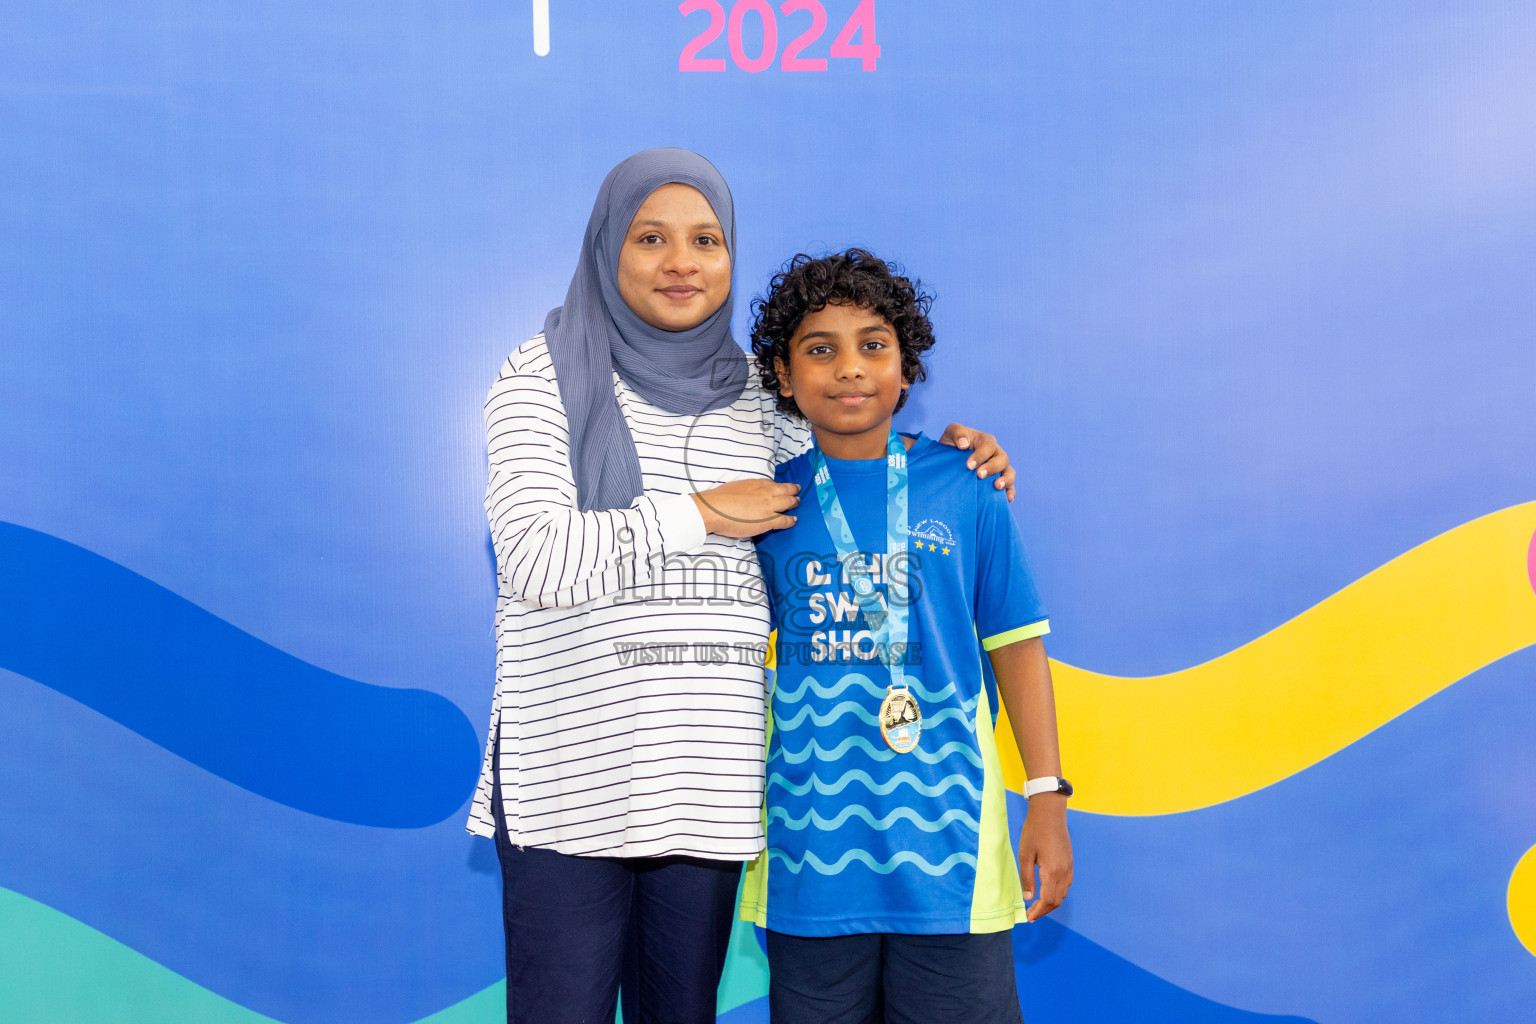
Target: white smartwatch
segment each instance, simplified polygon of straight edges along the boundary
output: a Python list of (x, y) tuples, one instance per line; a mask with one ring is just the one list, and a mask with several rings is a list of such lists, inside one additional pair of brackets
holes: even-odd
[(1041, 794), (1055, 792), (1070, 797), (1074, 791), (1072, 786), (1065, 778), (1046, 776), (1028, 780), (1025, 784), (1023, 791), (1023, 795), (1028, 798)]

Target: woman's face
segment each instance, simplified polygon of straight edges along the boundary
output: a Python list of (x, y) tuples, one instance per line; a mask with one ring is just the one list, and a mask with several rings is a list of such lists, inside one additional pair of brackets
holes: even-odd
[(683, 331), (699, 325), (723, 305), (730, 293), (731, 258), (725, 247), (725, 234), (710, 204), (698, 190), (683, 184), (666, 184), (652, 192), (638, 210), (628, 230), (619, 255), (617, 281), (620, 294), (631, 310), (645, 323), (666, 331)]

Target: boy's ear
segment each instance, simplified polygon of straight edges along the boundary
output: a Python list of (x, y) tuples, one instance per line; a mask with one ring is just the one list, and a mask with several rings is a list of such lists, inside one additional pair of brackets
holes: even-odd
[(782, 358), (774, 357), (774, 368), (779, 384), (779, 392), (786, 397), (792, 397), (792, 390), (787, 366)]

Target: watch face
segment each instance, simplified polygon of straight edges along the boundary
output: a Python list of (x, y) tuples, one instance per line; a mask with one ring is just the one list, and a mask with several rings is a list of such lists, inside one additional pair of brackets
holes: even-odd
[(1073, 795), (1074, 789), (1070, 782), (1063, 778), (1059, 778), (1058, 781), (1057, 791), (1069, 797)]

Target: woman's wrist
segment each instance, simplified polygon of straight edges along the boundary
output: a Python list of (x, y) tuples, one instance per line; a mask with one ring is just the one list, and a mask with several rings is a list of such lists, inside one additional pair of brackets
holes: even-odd
[(706, 534), (715, 534), (718, 523), (718, 518), (711, 508), (706, 500), (702, 498), (700, 492), (695, 492), (690, 495), (697, 510), (703, 521)]

